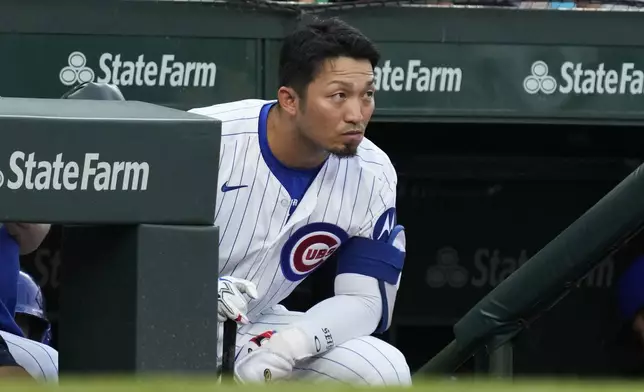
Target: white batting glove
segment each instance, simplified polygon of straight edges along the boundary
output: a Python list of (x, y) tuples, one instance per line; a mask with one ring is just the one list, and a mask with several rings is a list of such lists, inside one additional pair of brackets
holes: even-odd
[(258, 295), (256, 285), (252, 282), (247, 280), (235, 278), (230, 276), (219, 277), (218, 284), (218, 321), (223, 322), (228, 319), (232, 319), (241, 324), (248, 324), (249, 321), (246, 315), (248, 302), (244, 294), (252, 299), (257, 299)]
[(275, 380), (284, 380), (290, 377), (296, 361), (303, 359), (311, 355), (304, 349), (308, 340), (303, 332), (295, 327), (282, 332), (268, 331), (256, 336), (243, 346), (235, 365), (234, 375), (236, 380), (241, 383), (263, 383)]

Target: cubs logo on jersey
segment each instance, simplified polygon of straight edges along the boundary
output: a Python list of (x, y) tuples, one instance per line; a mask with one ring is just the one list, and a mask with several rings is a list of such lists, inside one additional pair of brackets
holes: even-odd
[(282, 249), (281, 256), (281, 268), (284, 276), (289, 280), (295, 282), (303, 279), (337, 251), (341, 244), (347, 240), (349, 236), (344, 230), (337, 226), (327, 223), (319, 222), (303, 226), (296, 231), (288, 240)]

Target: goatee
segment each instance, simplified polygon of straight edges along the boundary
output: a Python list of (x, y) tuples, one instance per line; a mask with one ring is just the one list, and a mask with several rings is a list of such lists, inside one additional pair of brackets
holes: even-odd
[(341, 159), (345, 158), (349, 158), (353, 157), (357, 155), (357, 150), (358, 146), (356, 145), (346, 145), (340, 149), (335, 149), (329, 152), (333, 155)]

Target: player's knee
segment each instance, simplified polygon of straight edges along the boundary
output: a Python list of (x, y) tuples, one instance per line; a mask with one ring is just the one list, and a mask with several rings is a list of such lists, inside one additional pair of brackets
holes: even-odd
[(369, 385), (385, 385), (389, 386), (402, 385), (411, 385), (411, 377), (410, 370), (405, 357), (397, 348), (382, 340), (370, 336), (359, 338), (354, 347), (360, 347), (362, 354), (372, 367), (366, 367), (367, 371), (363, 376)]

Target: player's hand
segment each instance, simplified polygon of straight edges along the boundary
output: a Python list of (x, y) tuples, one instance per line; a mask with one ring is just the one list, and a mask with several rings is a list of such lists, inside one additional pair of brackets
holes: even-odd
[(278, 380), (287, 379), (291, 374), (295, 361), (284, 348), (284, 342), (280, 341), (282, 337), (277, 338), (271, 342), (271, 338), (280, 335), (273, 331), (268, 331), (256, 336), (241, 348), (239, 355), (236, 361), (234, 374), (237, 381), (241, 383), (260, 383)]
[(258, 296), (255, 284), (247, 280), (235, 278), (230, 276), (225, 276), (218, 279), (218, 321), (223, 322), (227, 319), (231, 319), (242, 324), (248, 324), (248, 319), (246, 315), (248, 302), (245, 296), (255, 300)]

